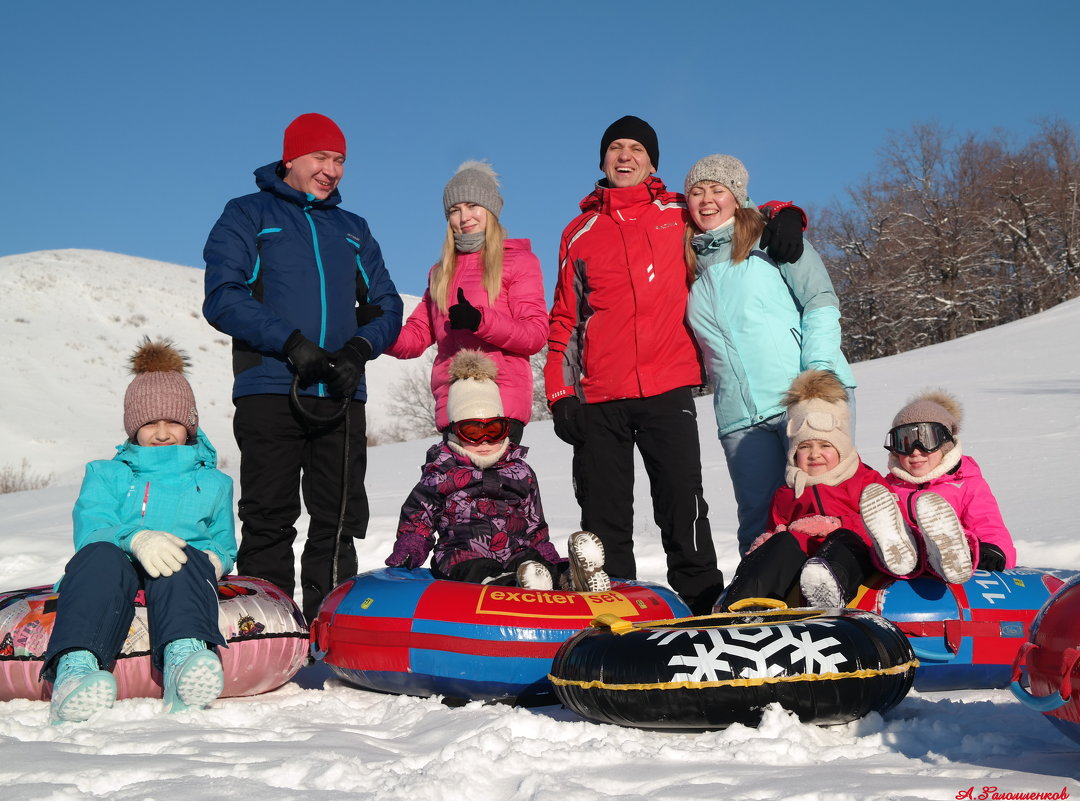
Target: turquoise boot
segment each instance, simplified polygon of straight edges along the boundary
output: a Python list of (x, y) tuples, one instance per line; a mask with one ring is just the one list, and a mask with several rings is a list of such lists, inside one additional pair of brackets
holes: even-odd
[(219, 657), (200, 639), (185, 638), (172, 641), (167, 644), (164, 651), (164, 707), (167, 712), (178, 712), (193, 708), (202, 709), (219, 697), (224, 688), (224, 674)]
[(96, 656), (88, 650), (74, 650), (62, 654), (58, 661), (50, 709), (50, 722), (55, 725), (60, 723), (85, 721), (98, 712), (112, 707), (116, 699), (117, 687), (115, 679), (111, 673), (101, 669)]

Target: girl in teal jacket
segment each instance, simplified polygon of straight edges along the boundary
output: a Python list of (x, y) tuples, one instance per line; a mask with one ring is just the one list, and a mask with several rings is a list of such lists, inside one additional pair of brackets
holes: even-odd
[(118, 687), (110, 670), (134, 619), (134, 597), (140, 589), (144, 592), (154, 667), (163, 674), (165, 708), (170, 711), (204, 707), (219, 696), (225, 683), (220, 659), (207, 645), (227, 646), (218, 627), (217, 581), (232, 565), (236, 555), (232, 480), (216, 468), (216, 451), (198, 427), (198, 415), (191, 387), (182, 374), (186, 360), (170, 343), (146, 341), (131, 359), (135, 376), (125, 395), (124, 422), (128, 437), (112, 460), (90, 461), (73, 513), (75, 552), (59, 585), (56, 616), (42, 672), (43, 680), (52, 681), (51, 721), (82, 721), (113, 704)]
[(692, 283), (687, 313), (714, 389), (714, 411), (738, 507), (740, 553), (744, 556), (752, 541), (768, 527), (768, 510), (775, 491), (783, 484), (787, 450), (786, 415), (781, 401), (794, 378), (805, 369), (833, 371), (847, 390), (853, 422), (855, 380), (840, 347), (840, 310), (829, 275), (816, 251), (806, 242), (802, 257), (792, 264), (777, 264), (759, 247), (764, 218), (748, 201), (748, 171), (738, 159), (723, 154), (702, 158), (689, 172), (685, 186), (689, 216), (686, 243), (688, 270)]

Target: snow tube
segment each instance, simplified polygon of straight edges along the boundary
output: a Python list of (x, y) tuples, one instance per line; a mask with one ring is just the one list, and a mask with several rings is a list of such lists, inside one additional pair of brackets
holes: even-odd
[[(1045, 714), (1048, 720), (1067, 736), (1080, 744), (1080, 576), (1076, 576), (1068, 582), (1045, 603), (1032, 624), (1030, 636), (1018, 651), (1013, 667), (1011, 690), (1016, 697), (1027, 706)], [(1025, 690), (1021, 683), (1021, 676), (1026, 668), (1029, 689)]]
[(720, 729), (734, 723), (756, 726), (766, 705), (777, 702), (807, 723), (846, 723), (873, 711), (884, 712), (899, 703), (911, 688), (917, 663), (907, 638), (894, 625), (872, 613), (857, 610), (783, 609), (765, 611), (735, 612), (654, 623), (633, 623), (605, 615), (561, 646), (549, 676), (560, 702), (588, 720), (647, 729), (697, 731)]
[[(225, 676), (224, 697), (253, 695), (273, 690), (291, 679), (305, 662), (309, 634), (300, 611), (292, 599), (275, 586), (261, 579), (230, 576), (218, 582), (219, 628), (229, 647), (219, 650)], [(55, 615), (57, 595), (51, 586), (0, 593), (0, 702), (15, 699), (48, 700), (52, 687), (39, 679)], [(113, 669), (120, 698), (163, 697), (160, 672), (152, 670), (147, 615), (141, 590), (135, 597), (135, 618)]]
[(861, 590), (849, 606), (879, 614), (897, 625), (909, 638), (920, 663), (915, 679), (915, 688), (921, 691), (1007, 687), (1012, 679), (1013, 661), (1028, 635), (1032, 621), (1053, 593), (1080, 572), (1017, 567), (999, 572), (976, 570), (972, 578), (963, 584), (950, 585), (936, 579), (924, 577), (903, 581), (883, 577)]
[(669, 588), (636, 582), (615, 582), (611, 591), (602, 593), (532, 590), (433, 579), (428, 569), (387, 568), (364, 573), (339, 585), (326, 597), (311, 628), (312, 654), (346, 682), (366, 689), (419, 696), (441, 695), (454, 700), (499, 700), (531, 705), (556, 702), (547, 675), (559, 646), (599, 614), (614, 613), (631, 620), (658, 620), (689, 614), (689, 609)]

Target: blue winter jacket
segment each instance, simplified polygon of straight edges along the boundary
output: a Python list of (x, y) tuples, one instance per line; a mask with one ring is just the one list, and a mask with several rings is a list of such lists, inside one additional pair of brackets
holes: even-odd
[(809, 242), (804, 242), (804, 254), (798, 262), (778, 265), (758, 248), (742, 263), (731, 263), (732, 225), (695, 236), (693, 243), (697, 256), (697, 276), (690, 293), (687, 314), (714, 387), (714, 407), (719, 437), (757, 424), (785, 411), (780, 401), (794, 379), (803, 369), (827, 369), (836, 373), (846, 388), (856, 387), (853, 374), (841, 350), (840, 312), (837, 298), (824, 263)]
[(130, 555), (131, 536), (144, 529), (166, 531), (185, 540), (194, 549), (216, 553), (226, 573), (232, 568), (237, 551), (234, 527), (233, 483), (230, 477), (216, 469), (217, 452), (201, 430), (194, 445), (142, 447), (129, 441), (117, 446), (117, 454), (112, 460), (96, 460), (88, 463), (80, 493), (73, 510), (75, 550), (94, 542), (112, 542)]
[[(258, 192), (230, 200), (210, 234), (203, 253), (206, 261), (204, 315), (213, 327), (233, 337), (234, 398), (254, 394), (287, 394), (294, 374), (283, 353), (284, 342), (294, 330), (332, 353), (358, 335), (369, 342), (375, 357), (396, 340), (402, 322), (402, 301), (385, 267), (380, 248), (363, 218), (338, 208), (341, 198), (337, 190), (321, 201), (286, 184), (279, 176), (280, 161), (255, 170)], [(304, 390), (304, 394), (327, 396), (325, 384), (315, 384)], [(361, 379), (354, 399), (366, 401), (366, 383)], [(371, 317), (372, 306), (382, 310), (381, 316)]]

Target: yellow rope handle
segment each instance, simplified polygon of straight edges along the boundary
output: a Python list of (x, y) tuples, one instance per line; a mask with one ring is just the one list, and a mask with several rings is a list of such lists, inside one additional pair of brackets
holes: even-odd
[(595, 617), (590, 623), (590, 627), (597, 628), (605, 628), (617, 635), (623, 635), (633, 630), (634, 627), (632, 623), (612, 613), (604, 613)]
[(749, 607), (764, 607), (772, 609), (784, 609), (788, 608), (786, 603), (781, 600), (769, 598), (746, 598), (735, 602), (728, 607), (728, 612), (736, 612), (741, 611)]

